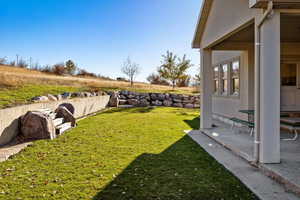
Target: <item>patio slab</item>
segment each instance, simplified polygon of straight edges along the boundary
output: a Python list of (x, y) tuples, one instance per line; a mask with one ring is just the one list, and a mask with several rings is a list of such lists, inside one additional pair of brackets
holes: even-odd
[[(287, 141), (281, 140), (281, 164), (260, 164), (261, 171), (274, 179), (285, 186), (287, 190), (289, 190), (299, 195), (300, 197), (300, 138), (295, 141)], [(211, 129), (205, 129), (201, 131), (211, 138), (231, 151), (243, 158), (247, 161), (250, 162), (254, 161), (253, 155), (254, 141), (253, 143), (254, 138), (249, 135), (247, 128), (235, 128), (232, 130), (230, 125), (217, 121), (213, 121), (216, 127)], [(281, 138), (290, 138), (294, 135), (287, 134), (287, 131), (282, 131)]]
[(291, 193), (286, 191), (284, 187), (262, 173), (259, 169), (249, 165), (247, 161), (233, 154), (228, 150), (224, 149), (222, 145), (199, 131), (192, 131), (187, 134), (195, 141), (212, 156), (221, 164), (230, 171), (244, 184), (254, 193), (262, 200), (299, 200), (300, 198)]

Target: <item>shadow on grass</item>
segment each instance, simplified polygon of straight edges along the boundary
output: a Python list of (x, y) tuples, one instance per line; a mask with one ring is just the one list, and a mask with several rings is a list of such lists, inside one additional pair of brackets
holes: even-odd
[(199, 129), (200, 125), (200, 118), (198, 117), (193, 118), (195, 119), (189, 120), (184, 120), (184, 122), (190, 126), (193, 130)]
[(102, 113), (104, 114), (119, 113), (121, 112), (126, 113), (147, 113), (152, 111), (155, 107), (137, 107), (133, 108), (114, 108), (110, 110), (108, 110)]
[(156, 199), (167, 200), (174, 200), (178, 199), (191, 200), (231, 199), (241, 199), (245, 200), (252, 199), (256, 199), (251, 192), (203, 150), (188, 136), (185, 136), (179, 140), (160, 154), (152, 154), (144, 153), (138, 157), (129, 165), (111, 182), (96, 195), (92, 200), (152, 200)]

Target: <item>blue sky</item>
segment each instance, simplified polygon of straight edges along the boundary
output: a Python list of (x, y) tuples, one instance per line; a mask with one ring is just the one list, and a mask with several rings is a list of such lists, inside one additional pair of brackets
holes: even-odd
[(181, 56), (186, 53), (195, 66), (188, 72), (195, 74), (199, 65), (199, 53), (191, 48), (191, 43), (201, 4), (201, 0), (88, 0), (0, 0), (1, 4), (0, 11), (0, 24), (1, 30), (0, 45), (0, 57), (6, 56), (11, 60), (15, 59), (16, 53), (28, 61), (30, 57), (42, 64), (53, 64), (71, 59), (75, 61), (79, 67), (84, 68), (89, 71), (112, 77), (123, 76), (120, 69), (123, 62), (128, 56), (141, 66), (142, 71), (137, 80), (144, 81), (149, 74), (155, 71), (160, 64), (162, 54), (169, 50)]

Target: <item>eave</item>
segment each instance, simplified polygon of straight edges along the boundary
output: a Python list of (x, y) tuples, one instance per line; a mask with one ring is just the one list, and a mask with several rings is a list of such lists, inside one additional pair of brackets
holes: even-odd
[(205, 27), (208, 16), (212, 5), (213, 0), (203, 0), (203, 1), (200, 14), (198, 18), (198, 20), (192, 44), (192, 48), (200, 48), (200, 44), (201, 40)]
[[(274, 5), (274, 8), (279, 9), (299, 9), (300, 7), (300, 0), (272, 0)], [(252, 8), (266, 8), (268, 3), (271, 0), (249, 0), (249, 7)]]

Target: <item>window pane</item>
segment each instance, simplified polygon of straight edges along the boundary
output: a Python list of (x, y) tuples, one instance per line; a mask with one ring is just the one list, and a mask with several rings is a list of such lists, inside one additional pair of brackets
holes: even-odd
[(225, 93), (226, 95), (227, 91), (227, 80), (225, 79), (223, 79), (223, 89), (222, 87), (223, 91), (222, 89), (223, 93)]
[(234, 95), (238, 95), (239, 93), (239, 79), (238, 78), (234, 78), (232, 82), (233, 82), (233, 93)]
[(219, 81), (218, 80), (214, 80), (214, 92), (216, 93), (218, 91), (219, 85)]
[(296, 86), (297, 69), (297, 64), (282, 64), (281, 67), (281, 85), (284, 86)]
[(239, 75), (239, 68), (240, 66), (239, 61), (236, 61), (232, 63), (232, 77), (238, 77)]
[(217, 66), (215, 67), (214, 68), (214, 77), (215, 79), (219, 77), (219, 67)]
[(228, 64), (224, 64), (223, 66), (222, 64), (222, 75), (223, 79), (227, 79), (228, 68)]
[(239, 86), (240, 88), (239, 83), (240, 85), (239, 74), (240, 62), (238, 61), (234, 61), (233, 63), (232, 61), (231, 70), (231, 86), (232, 92), (231, 90), (232, 95), (238, 95), (239, 93)]

